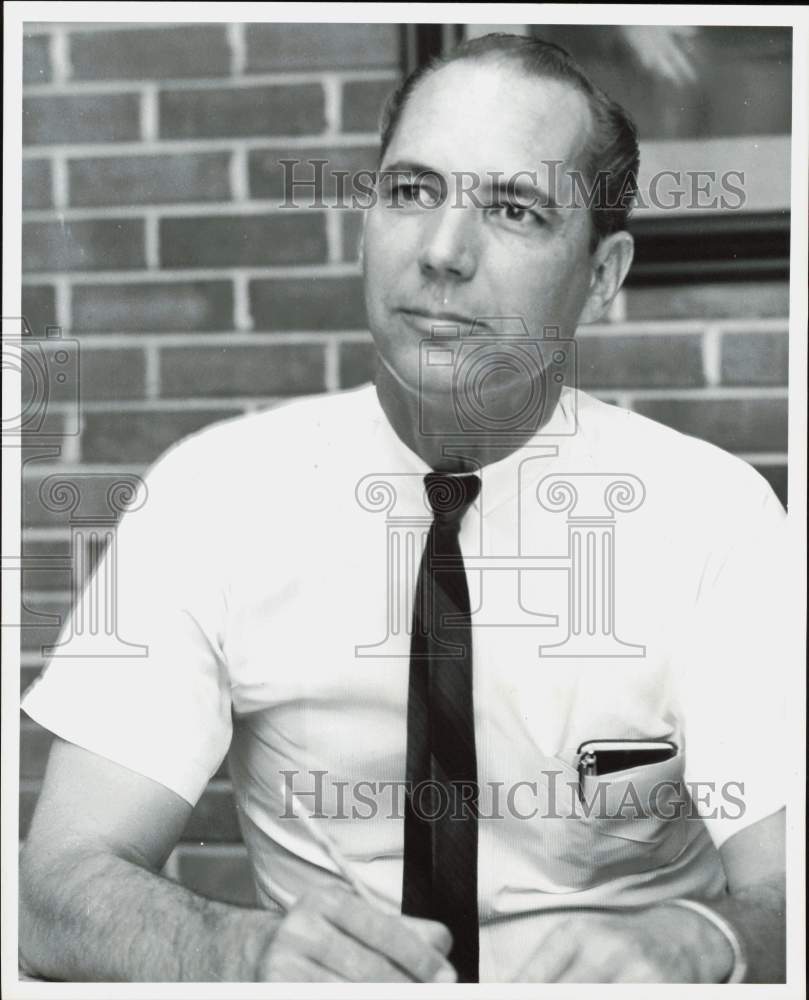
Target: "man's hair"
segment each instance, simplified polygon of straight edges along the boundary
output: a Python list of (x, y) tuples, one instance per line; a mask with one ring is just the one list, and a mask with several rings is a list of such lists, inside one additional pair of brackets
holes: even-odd
[(419, 83), (435, 71), (454, 62), (469, 60), (488, 60), (516, 66), (530, 78), (562, 81), (572, 86), (585, 97), (591, 113), (592, 129), (586, 149), (583, 177), (589, 197), (593, 227), (592, 252), (603, 237), (626, 228), (628, 218), (637, 190), (639, 155), (636, 127), (625, 110), (592, 82), (564, 48), (540, 39), (501, 33), (492, 33), (463, 43), (448, 53), (435, 57), (412, 72), (391, 96), (384, 111), (381, 130), (380, 165), (409, 100)]

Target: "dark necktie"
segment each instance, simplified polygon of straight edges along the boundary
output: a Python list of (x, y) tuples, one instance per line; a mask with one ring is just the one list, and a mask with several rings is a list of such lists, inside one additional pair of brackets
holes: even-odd
[(475, 476), (449, 476), (433, 473), (425, 477), (426, 494), (434, 515), (421, 563), (415, 597), (408, 694), (404, 861), (402, 913), (441, 921), (451, 930), (454, 942), (450, 957), (461, 982), (478, 982), (477, 825), (478, 789), (473, 706), (471, 616), (467, 582), (458, 536), (463, 516), (480, 491), (480, 480)]

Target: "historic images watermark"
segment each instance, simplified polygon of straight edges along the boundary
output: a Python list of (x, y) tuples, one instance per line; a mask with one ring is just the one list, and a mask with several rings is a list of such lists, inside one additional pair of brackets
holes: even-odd
[(528, 780), (472, 782), (341, 780), (330, 776), (327, 770), (281, 770), (284, 795), (280, 819), (294, 819), (304, 807), (314, 819), (353, 820), (404, 819), (404, 803), (409, 800), (417, 816), (430, 822), (447, 817), (460, 820), (472, 814), (482, 820), (555, 820), (640, 821), (702, 820), (706, 818), (741, 819), (746, 810), (744, 781), (686, 781), (681, 777), (663, 777), (651, 783), (634, 778), (620, 782), (620, 774), (613, 774), (584, 785), (560, 768), (541, 769)]
[[(116, 525), (121, 515), (144, 506), (149, 495), (142, 477), (128, 473), (74, 472), (48, 472), (48, 463), (70, 463), (64, 448), (66, 441), (79, 435), (81, 429), (80, 342), (64, 337), (59, 326), (47, 326), (44, 337), (36, 337), (26, 317), (4, 317), (2, 321), (2, 367), (20, 375), (20, 407), (14, 412), (4, 409), (2, 428), (2, 447), (21, 449), (24, 482), (31, 485), (29, 500), (54, 525), (63, 529), (68, 536), (67, 554), (38, 554), (27, 551), (24, 537), (20, 555), (2, 555), (2, 573), (18, 575), (20, 584), (44, 574), (70, 574), (70, 623), (55, 643), (39, 643), (39, 657), (146, 657), (148, 647), (119, 635), (118, 574)], [(3, 627), (19, 628), (24, 647), (26, 633), (33, 635), (44, 628), (51, 632), (63, 626), (62, 616), (30, 606), (26, 588), (22, 586), (21, 622), (3, 622)]]
[(410, 166), (386, 168), (368, 167), (341, 169), (324, 158), (278, 158), (284, 195), (280, 208), (331, 208), (370, 209), (379, 205), (395, 209), (414, 205), (426, 209), (468, 206), (481, 209), (510, 204), (527, 211), (555, 211), (580, 208), (611, 211), (627, 208), (670, 210), (739, 211), (747, 204), (745, 171), (737, 169), (659, 170), (637, 188), (637, 178), (630, 176), (624, 186), (616, 190), (612, 175), (604, 170), (592, 174), (563, 168), (563, 160), (542, 160), (535, 169), (507, 174), (503, 171), (451, 171), (445, 174), (426, 167)]

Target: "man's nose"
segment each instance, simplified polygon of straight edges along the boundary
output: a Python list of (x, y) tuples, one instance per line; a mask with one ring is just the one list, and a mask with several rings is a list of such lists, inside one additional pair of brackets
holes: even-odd
[(474, 275), (478, 260), (478, 238), (475, 212), (471, 207), (448, 204), (427, 210), (419, 259), (421, 271), (427, 278), (459, 281), (468, 280)]

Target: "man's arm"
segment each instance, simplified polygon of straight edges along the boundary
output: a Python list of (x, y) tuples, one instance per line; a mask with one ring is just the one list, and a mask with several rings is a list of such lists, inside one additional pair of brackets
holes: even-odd
[(785, 808), (773, 815), (751, 825), (728, 839), (719, 850), (728, 881), (728, 896), (724, 899), (710, 902), (711, 908), (727, 919), (741, 938), (748, 958), (749, 970), (744, 982), (757, 983), (784, 983), (786, 970), (786, 903)]
[[(547, 982), (677, 982), (708, 983), (725, 981), (733, 968), (733, 951), (724, 933), (698, 912), (664, 903), (653, 907), (623, 912), (601, 911), (574, 914), (557, 923), (517, 977), (519, 981)], [(785, 813), (783, 809), (730, 837), (719, 850), (727, 874), (728, 892), (724, 898), (708, 900), (704, 903), (728, 922), (742, 942), (749, 963), (745, 983), (784, 983), (785, 975)]]
[(369, 907), (342, 887), (306, 896), (284, 917), (204, 899), (158, 874), (181, 834), (191, 811), (190, 805), (173, 792), (147, 778), (57, 738), (50, 757), (40, 799), (20, 861), (20, 954), (23, 971), (45, 978), (76, 981), (452, 981), (455, 974), (444, 957), (452, 943), (443, 925), (388, 915)]
[(268, 943), (278, 921), (271, 916), (239, 909), (203, 899), (158, 875), (188, 820), (192, 807), (168, 788), (57, 738), (52, 751), (40, 799), (20, 861), (20, 951), (23, 967), (43, 977), (65, 980), (168, 981), (251, 978), (258, 948)]

